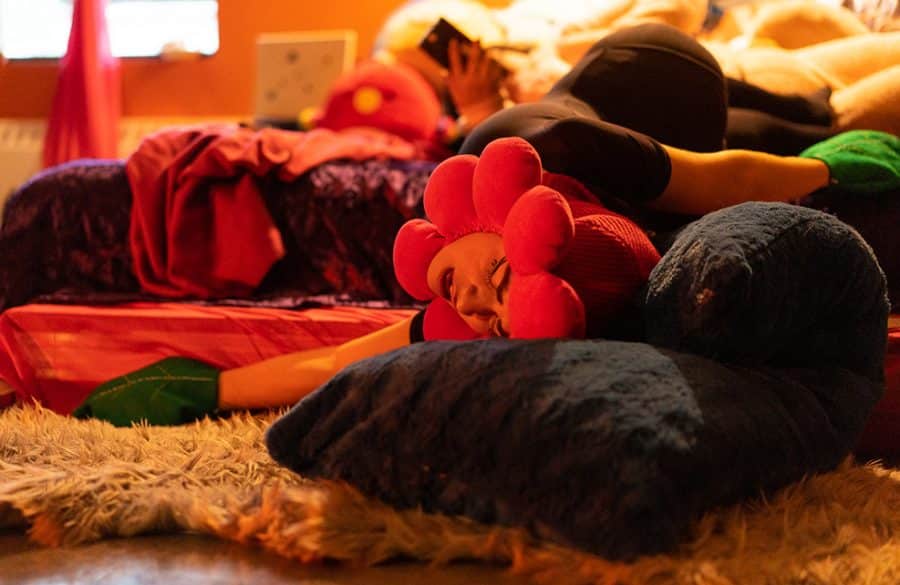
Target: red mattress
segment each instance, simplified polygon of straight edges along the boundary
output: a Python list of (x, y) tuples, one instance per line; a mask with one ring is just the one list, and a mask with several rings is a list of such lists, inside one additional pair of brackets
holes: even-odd
[(295, 311), (275, 309), (216, 307), (169, 303), (133, 303), (102, 307), (34, 304), (13, 308), (0, 315), (0, 380), (11, 386), (19, 400), (35, 399), (54, 411), (68, 413), (100, 383), (168, 356), (194, 357), (222, 368), (232, 368), (291, 352), (341, 343), (379, 329), (413, 314), (410, 310), (345, 307), (320, 308)]
[[(169, 303), (133, 303), (109, 307), (99, 307), (35, 304), (14, 308), (0, 315), (0, 379), (13, 388), (19, 400), (36, 399), (49, 408), (64, 413), (71, 411), (97, 384), (168, 356), (176, 355), (197, 358), (223, 368), (236, 367), (290, 352), (336, 344), (371, 332), (411, 315), (411, 310), (374, 309), (339, 307), (292, 311), (275, 309), (211, 307)], [(885, 368), (887, 383), (886, 394), (871, 416), (859, 445), (859, 452), (876, 455), (900, 454), (900, 315), (891, 319)]]

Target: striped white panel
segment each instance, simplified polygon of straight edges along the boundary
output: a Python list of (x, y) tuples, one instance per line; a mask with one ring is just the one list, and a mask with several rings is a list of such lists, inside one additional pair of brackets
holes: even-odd
[(45, 124), (44, 120), (22, 119), (0, 119), (0, 215), (4, 203), (11, 192), (41, 167), (41, 156)]
[[(46, 129), (46, 121), (42, 119), (24, 119), (0, 118), (0, 218), (2, 218), (3, 203), (13, 191), (41, 168), (43, 140)], [(214, 118), (186, 117), (128, 117), (120, 120), (120, 134), (118, 146), (119, 157), (125, 158), (134, 151), (142, 139), (149, 134), (165, 127), (209, 123), (236, 123), (239, 119), (235, 117)]]

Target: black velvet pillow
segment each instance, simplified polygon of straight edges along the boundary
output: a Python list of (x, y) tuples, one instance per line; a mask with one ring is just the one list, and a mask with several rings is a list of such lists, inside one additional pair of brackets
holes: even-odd
[(840, 366), (876, 379), (882, 379), (887, 330), (888, 301), (886, 280), (872, 249), (854, 228), (826, 213), (794, 205), (763, 203), (746, 203), (709, 214), (681, 229), (651, 274), (641, 309), (646, 327), (646, 340), (653, 345), (744, 364), (795, 367)]
[(780, 370), (768, 368), (731, 367), (702, 357), (657, 349), (645, 344), (603, 341), (491, 341), (422, 343), (355, 364), (300, 403), (272, 426), (266, 439), (275, 460), (304, 476), (345, 480), (363, 492), (401, 508), (421, 506), (424, 510), (531, 528), (545, 537), (615, 558), (669, 550), (685, 535), (690, 519), (709, 508), (797, 480), (805, 474), (831, 468), (846, 455), (882, 388), (877, 382), (838, 368)]

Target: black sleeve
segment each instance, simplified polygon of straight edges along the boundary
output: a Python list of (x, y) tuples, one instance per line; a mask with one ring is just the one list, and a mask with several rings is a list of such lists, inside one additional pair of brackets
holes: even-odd
[(833, 121), (833, 114), (830, 104), (831, 91), (826, 87), (816, 92), (806, 95), (791, 94), (791, 95), (776, 94), (741, 80), (726, 78), (729, 108), (740, 108), (762, 112), (790, 122), (830, 127)]
[(671, 171), (671, 160), (662, 145), (648, 136), (621, 126), (605, 122), (585, 111), (580, 111), (569, 103), (543, 101), (536, 103), (518, 105), (495, 114), (477, 126), (463, 143), (460, 153), (479, 155), (487, 144), (500, 137), (519, 136), (532, 144), (538, 152), (545, 170), (570, 176), (582, 182), (597, 196), (603, 198), (612, 197), (631, 202), (645, 202), (660, 196), (669, 182)]
[(410, 343), (415, 343), (425, 341), (424, 334), (424, 320), (425, 310), (423, 309), (418, 312), (412, 319), (410, 323), (409, 337)]
[(633, 203), (650, 201), (660, 196), (667, 186), (671, 176), (671, 162), (668, 154), (661, 144), (646, 135), (603, 121), (584, 118), (570, 118), (546, 125), (544, 129), (533, 137), (532, 142), (540, 154), (545, 169), (568, 175), (580, 180), (594, 193), (601, 197), (605, 195)]
[(805, 149), (835, 135), (838, 131), (828, 126), (795, 123), (761, 111), (733, 107), (728, 109), (728, 129), (726, 135), (727, 148), (759, 151), (784, 156), (796, 156)]

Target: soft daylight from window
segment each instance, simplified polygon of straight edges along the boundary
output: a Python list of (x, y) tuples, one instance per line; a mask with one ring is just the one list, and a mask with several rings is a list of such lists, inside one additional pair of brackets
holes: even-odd
[[(219, 49), (218, 0), (109, 0), (106, 11), (112, 54), (121, 57), (141, 57), (158, 56), (166, 50), (182, 51), (210, 55)], [(0, 50), (7, 59), (25, 59), (58, 58), (64, 54), (67, 46), (72, 10), (72, 0), (0, 0)]]

